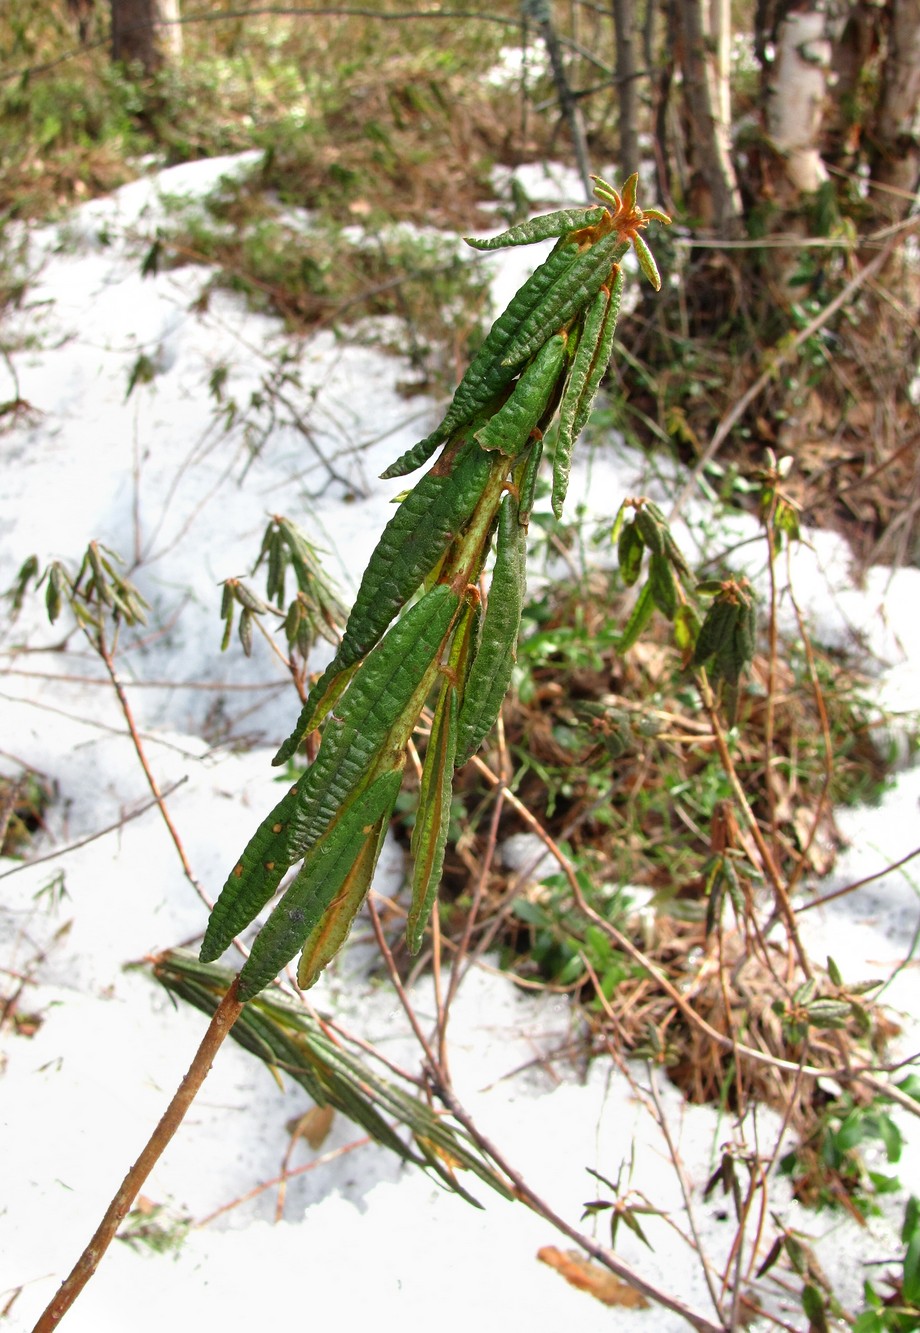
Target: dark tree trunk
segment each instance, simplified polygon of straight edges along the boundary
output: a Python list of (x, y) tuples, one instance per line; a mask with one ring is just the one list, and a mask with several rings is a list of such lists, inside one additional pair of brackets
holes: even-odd
[(612, 13), (616, 36), (616, 76), (618, 107), (618, 126), (620, 146), (620, 173), (623, 180), (640, 168), (637, 122), (638, 90), (638, 67), (636, 51), (636, 32), (633, 0), (612, 0)]
[(127, 64), (138, 63), (146, 77), (154, 74), (181, 55), (181, 29), (176, 21), (179, 15), (178, 0), (110, 0), (112, 23), (112, 59)]
[(920, 0), (889, 0), (886, 10), (886, 48), (879, 97), (873, 122), (869, 129), (870, 145), (869, 157), (871, 183), (876, 186), (871, 195), (875, 213), (880, 222), (894, 222), (906, 217), (920, 177), (920, 139), (917, 132), (918, 102), (920, 98)]
[(688, 124), (687, 153), (692, 173), (690, 198), (701, 223), (721, 237), (729, 237), (738, 230), (741, 208), (737, 179), (731, 157), (730, 124), (728, 102), (728, 71), (725, 56), (726, 22), (722, 0), (677, 0), (675, 10), (680, 65), (683, 73), (683, 92)]

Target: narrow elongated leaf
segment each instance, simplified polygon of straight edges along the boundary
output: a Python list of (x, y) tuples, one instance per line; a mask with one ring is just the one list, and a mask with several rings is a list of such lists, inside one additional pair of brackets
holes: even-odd
[(295, 858), (288, 852), (288, 837), (291, 816), (300, 799), (300, 783), (295, 783), (262, 822), (251, 838), (227, 880), (212, 910), (200, 952), (201, 961), (208, 963), (216, 960), (240, 932), (244, 930), (270, 899)]
[(365, 829), (366, 837), (359, 853), (333, 899), (324, 909), (317, 923), (304, 942), (298, 967), (298, 983), (302, 989), (310, 989), (322, 971), (343, 945), (370, 888), (399, 787), (397, 782), (391, 803), (380, 815), (375, 825)]
[(519, 521), (518, 503), (510, 493), (504, 499), (500, 510), (495, 562), (486, 610), (481, 622), (479, 640), (465, 685), (458, 723), (456, 762), (458, 767), (467, 762), (495, 723), (509, 685), (514, 664), (526, 587), (526, 529)]
[(610, 275), (612, 267), (622, 259), (629, 247), (627, 242), (621, 241), (615, 231), (611, 231), (580, 254), (555, 282), (540, 303), (522, 323), (516, 334), (504, 351), (503, 364), (510, 367), (519, 365), (534, 353), (550, 335), (560, 330), (589, 304)]
[(491, 251), (508, 247), (529, 244), (564, 235), (571, 231), (595, 225), (601, 221), (607, 211), (603, 206), (566, 209), (543, 215), (521, 223), (490, 239), (464, 238), (467, 244), (478, 251)]
[(618, 314), (623, 282), (622, 271), (618, 266), (612, 288), (602, 287), (586, 312), (579, 342), (562, 397), (553, 466), (552, 508), (557, 519), (561, 517), (567, 491), (574, 445), (589, 416), (598, 389), (609, 362)]
[(621, 634), (617, 645), (618, 651), (622, 654), (634, 645), (649, 622), (652, 616), (655, 604), (650, 583), (646, 582), (639, 594), (631, 614)]
[[(495, 322), (458, 386), (444, 419), (434, 432), (403, 455), (382, 474), (384, 478), (404, 475), (422, 464), (453, 432), (466, 424), (510, 383), (517, 373), (516, 368), (530, 353), (517, 357), (513, 365), (503, 364), (505, 351), (533, 310), (537, 308), (557, 281), (574, 263), (578, 255), (578, 245), (560, 243), (517, 292), (504, 312)], [(557, 329), (549, 329), (539, 343)]]
[(473, 440), (458, 435), (452, 457), (440, 460), (413, 488), (387, 524), (367, 565), (337, 653), (307, 698), (294, 729), (275, 756), (274, 765), (283, 764), (295, 752), (303, 737), (315, 728), (341, 691), (336, 688), (336, 677), (362, 659), (379, 640), (401, 608), (414, 595), (471, 518), (493, 464)]
[(201, 950), (202, 961), (214, 961), (272, 897), (287, 870), (327, 831), (347, 802), (381, 770), (398, 765), (409, 733), (426, 694), (425, 673), (436, 671), (441, 646), (459, 606), (458, 594), (440, 584), (407, 612), (362, 664), (341, 707), (340, 716), (328, 720), (317, 757), (309, 769), (262, 822), (231, 873), (213, 909)]
[[(473, 1173), (507, 1199), (513, 1197), (505, 1181), (478, 1152), (463, 1130), (442, 1116), (422, 1098), (381, 1075), (372, 1063), (328, 1035), (321, 1023), (308, 1009), (272, 991), (259, 995), (245, 1006), (229, 1036), (275, 1071), (282, 1071), (304, 1088), (318, 1105), (331, 1105), (404, 1160), (436, 1171), (451, 1189), (457, 1185), (429, 1154), (414, 1150), (413, 1142), (420, 1139)], [(211, 1016), (232, 979), (232, 974), (212, 966), (206, 966), (177, 949), (156, 960), (153, 976), (171, 993)], [(412, 1137), (405, 1140), (390, 1126), (390, 1119), (409, 1130)], [(463, 1196), (476, 1206), (476, 1201), (463, 1191)]]
[(563, 334), (549, 339), (521, 375), (511, 395), (503, 405), (476, 434), (475, 438), (484, 450), (496, 450), (510, 458), (515, 458), (523, 451), (553, 398), (565, 357), (566, 338)]
[(442, 646), (460, 606), (460, 596), (447, 585), (437, 585), (404, 614), (362, 664), (343, 699), (325, 725), (318, 755), (301, 783), (301, 799), (291, 818), (290, 835), (292, 859), (308, 850), (341, 810), (373, 775), (400, 762), (411, 732), (437, 674)]
[[(255, 939), (250, 954), (239, 975), (238, 996), (244, 1002), (259, 993), (298, 952), (340, 892), (351, 887), (356, 866), (366, 891), (380, 845), (380, 821), (390, 817), (401, 783), (402, 772), (398, 769), (383, 774), (351, 801), (325, 835), (310, 850), (301, 869)], [(369, 848), (375, 849), (370, 863)]]
[(413, 859), (412, 901), (407, 921), (406, 939), (409, 953), (418, 954), (440, 882), (449, 827), (454, 767), (457, 742), (458, 690), (450, 677), (445, 677), (432, 724), (420, 787), (418, 808), (411, 843)]
[(640, 575), (645, 548), (644, 542), (634, 519), (632, 519), (622, 524), (618, 538), (618, 561), (621, 575), (626, 585), (631, 586), (636, 583)]

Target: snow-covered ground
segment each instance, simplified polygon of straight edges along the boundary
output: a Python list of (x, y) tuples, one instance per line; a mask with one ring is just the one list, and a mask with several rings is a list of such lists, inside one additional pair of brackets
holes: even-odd
[[(163, 213), (159, 193), (201, 195), (222, 173), (246, 169), (246, 157), (172, 169), (79, 209), (65, 226), (36, 231), (29, 241), (31, 276), (23, 308), (5, 316), (0, 398), (28, 403), (0, 435), (0, 588), (8, 587), (27, 555), (77, 561), (92, 537), (123, 555), (152, 610), (146, 630), (123, 636), (118, 662), (151, 764), (171, 810), (195, 875), (213, 898), (253, 826), (278, 796), (269, 759), (298, 711), (282, 667), (258, 642), (252, 660), (220, 651), (219, 581), (250, 572), (268, 513), (286, 513), (329, 553), (329, 567), (350, 596), (401, 484), (375, 480), (382, 468), (423, 434), (436, 409), (398, 396), (399, 363), (322, 331), (301, 350), (299, 397), (311, 434), (276, 422), (254, 452), (240, 427), (228, 430), (209, 387), (217, 370), (244, 415), (286, 339), (279, 325), (217, 290), (198, 302), (208, 272), (191, 266), (143, 277), (140, 266)], [(0, 862), (0, 995), (16, 993), (20, 1029), (7, 1025), (0, 1040), (0, 1325), (28, 1330), (79, 1252), (188, 1064), (205, 1025), (200, 1014), (173, 1006), (147, 975), (124, 965), (200, 935), (207, 918), (154, 808), (125, 822), (150, 797), (120, 710), (99, 663), (75, 633), (66, 646), (34, 598), (4, 632), (0, 716), (0, 763), (8, 774), (27, 766), (57, 791), (37, 863)], [(512, 1327), (523, 1317), (537, 1333), (576, 1321), (581, 1329), (683, 1329), (683, 1320), (659, 1309), (611, 1312), (535, 1259), (540, 1246), (568, 1244), (535, 1215), (474, 1185), (479, 1212), (372, 1144), (345, 1151), (359, 1134), (339, 1116), (313, 1170), (289, 1181), (283, 1222), (274, 1224), (277, 1189), (267, 1189), (188, 1234), (177, 1252), (163, 1256), (117, 1242), (67, 1319), (72, 1333), (263, 1324), (335, 1314), (341, 1327), (435, 1317), (442, 1330)], [(469, 974), (451, 1015), (451, 1066), (460, 1099), (531, 1185), (573, 1225), (599, 1189), (591, 1168), (612, 1179), (633, 1154), (632, 1185), (687, 1231), (677, 1173), (648, 1101), (620, 1070), (596, 1061), (585, 1076), (559, 1055), (578, 1021), (562, 998), (526, 995), (486, 968)], [(191, 1114), (144, 1189), (145, 1197), (196, 1223), (279, 1174), (291, 1138), (286, 1125), (310, 1104), (298, 1088), (280, 1089), (261, 1065), (228, 1043)], [(852, 589), (844, 545), (835, 537), (817, 534), (793, 555), (795, 592), (818, 637), (862, 655), (887, 702), (908, 712), (920, 698), (920, 571), (871, 571), (863, 589)], [(917, 876), (911, 864), (801, 921), (816, 958), (832, 952), (848, 977), (893, 975), (886, 999), (903, 1016), (902, 1054), (917, 1052)], [(688, 1107), (665, 1081), (656, 1089), (692, 1193), (703, 1251), (720, 1272), (736, 1229), (720, 1194), (703, 1203), (702, 1190), (734, 1128), (711, 1107)], [(787, 1225), (819, 1237), (818, 1255), (842, 1301), (858, 1306), (866, 1262), (895, 1255), (903, 1193), (864, 1229), (841, 1216), (805, 1214), (776, 1180), (769, 1201)], [(898, 860), (917, 845), (920, 769), (902, 771), (880, 807), (840, 813), (848, 845), (823, 893)], [(310, 996), (317, 1007), (413, 1069), (419, 1056), (392, 990), (336, 963)], [(700, 1259), (663, 1219), (642, 1217), (652, 1250), (621, 1227), (617, 1251), (646, 1277), (714, 1320)], [(644, 489), (667, 502), (674, 477), (646, 478), (643, 459), (608, 443), (577, 464), (568, 503), (609, 521), (624, 496)], [(906, 1191), (920, 1193), (918, 1121), (896, 1111), (908, 1146), (897, 1169)], [(495, 256), (497, 302), (504, 303), (532, 255)], [(388, 844), (376, 883), (390, 895), (401, 891), (402, 854)], [(780, 1118), (762, 1111), (743, 1130), (769, 1146)], [(412, 991), (419, 1014), (434, 1015), (428, 981)], [(142, 353), (156, 373), (127, 392)], [(788, 1324), (804, 1328), (801, 1310), (788, 1304)], [(582, 1224), (607, 1240), (605, 1218)], [(731, 541), (753, 531), (736, 518)], [(691, 510), (687, 543), (701, 541)], [(291, 1165), (310, 1160), (300, 1143)]]

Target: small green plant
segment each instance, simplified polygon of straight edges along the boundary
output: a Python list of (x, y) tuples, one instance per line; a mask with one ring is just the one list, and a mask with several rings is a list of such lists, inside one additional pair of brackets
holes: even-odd
[[(284, 765), (316, 728), (323, 728), (315, 759), (258, 828), (236, 863), (212, 911), (200, 953), (201, 963), (212, 964), (265, 907), (292, 865), (303, 862), (252, 943), (246, 961), (217, 1004), (195, 1060), (159, 1126), (113, 1200), (87, 1250), (39, 1320), (36, 1333), (55, 1327), (95, 1269), (144, 1180), (196, 1094), (220, 1045), (246, 1008), (299, 951), (299, 985), (310, 987), (343, 943), (368, 891), (399, 792), (410, 740), (430, 695), (436, 695), (411, 846), (415, 861), (406, 942), (417, 953), (437, 894), (450, 820), (454, 770), (472, 756), (496, 720), (513, 671), (524, 599), (527, 530), (546, 430), (559, 409), (560, 435), (553, 462), (553, 504), (558, 510), (565, 498), (571, 449), (587, 419), (609, 357), (619, 305), (620, 264), (631, 244), (654, 287), (661, 281), (641, 234), (651, 220), (669, 221), (660, 211), (639, 209), (635, 174), (619, 193), (598, 178), (600, 206), (559, 212), (509, 230), (490, 247), (556, 237), (557, 245), (498, 318), (458, 386), (441, 426), (389, 466), (384, 476), (405, 476), (440, 450), (439, 459), (401, 502), (372, 555), (333, 660), (311, 688), (296, 725), (274, 760)], [(49, 573), (49, 613), (58, 614), (63, 597), (105, 654), (102, 609), (131, 623), (143, 618), (144, 604), (104, 550), (92, 543), (75, 581), (54, 564)], [(264, 549), (278, 591), (281, 555), (295, 552), (283, 533), (269, 533)], [(494, 541), (496, 546), (489, 594), (484, 609), (478, 585)]]
[[(624, 980), (642, 975), (642, 969), (613, 945), (607, 935), (595, 925), (585, 925), (584, 918), (572, 904), (569, 886), (563, 876), (553, 875), (543, 880), (537, 893), (516, 897), (513, 906), (513, 917), (527, 929), (527, 937), (523, 963), (515, 966), (509, 957), (505, 963), (522, 976), (535, 965), (540, 976), (559, 987), (586, 987), (593, 996), (590, 1005), (597, 1011)], [(584, 866), (576, 871), (585, 898), (601, 907), (607, 920), (617, 922), (625, 919), (630, 905), (628, 895), (620, 892), (613, 896), (597, 892), (595, 875)]]
[(900, 1241), (905, 1247), (900, 1274), (887, 1274), (885, 1280), (890, 1290), (883, 1296), (872, 1282), (867, 1280), (864, 1285), (865, 1308), (857, 1317), (853, 1325), (853, 1333), (912, 1333), (920, 1327), (920, 1200), (912, 1195), (906, 1203)]
[(842, 1094), (831, 1101), (806, 1140), (781, 1159), (780, 1170), (791, 1177), (796, 1198), (810, 1206), (854, 1209), (864, 1217), (877, 1209), (874, 1198), (900, 1189), (898, 1177), (868, 1168), (863, 1154), (865, 1145), (880, 1145), (889, 1164), (896, 1165), (900, 1158), (903, 1145), (901, 1133), (885, 1099), (878, 1098), (866, 1105), (857, 1104), (849, 1094)]
[[(254, 626), (259, 618), (271, 613), (281, 620), (296, 680), (303, 678), (309, 653), (320, 638), (337, 646), (339, 639), (339, 628), (345, 621), (347, 612), (323, 568), (319, 552), (300, 529), (284, 516), (274, 515), (268, 524), (253, 570), (253, 575), (264, 565), (267, 603), (241, 580), (235, 577), (224, 580), (220, 612), (225, 625), (220, 650), (228, 649), (236, 615), (239, 639), (246, 656), (252, 652)], [(297, 588), (292, 599), (285, 607), (287, 580), (291, 574)]]
[[(640, 232), (657, 213), (636, 206), (636, 178), (629, 179), (621, 197), (599, 181), (598, 192), (617, 207), (566, 210), (511, 229), (488, 246), (512, 246), (556, 236), (558, 244), (501, 315), (463, 378), (440, 426), (388, 468), (384, 476), (403, 476), (441, 449), (441, 458), (403, 500), (372, 555), (335, 657), (310, 692), (295, 729), (274, 760), (285, 764), (304, 739), (328, 718), (314, 763), (263, 822), (231, 873), (211, 916), (200, 955), (214, 961), (272, 897), (287, 870), (303, 857), (303, 865), (258, 935), (239, 977), (237, 996), (249, 1000), (300, 950), (299, 983), (310, 986), (343, 942), (368, 889), (400, 787), (407, 746), (422, 708), (438, 686), (412, 842), (415, 867), (408, 930), (409, 950), (417, 952), (440, 880), (449, 821), (453, 771), (468, 760), (492, 727), (510, 682), (524, 600), (527, 528), (545, 431), (558, 406), (572, 443), (586, 421), (609, 354), (608, 328), (618, 315), (619, 261), (633, 243), (646, 270), (650, 267)], [(553, 467), (555, 505), (565, 498), (570, 447), (557, 445)], [(490, 593), (484, 612), (475, 589), (495, 535), (497, 544)]]

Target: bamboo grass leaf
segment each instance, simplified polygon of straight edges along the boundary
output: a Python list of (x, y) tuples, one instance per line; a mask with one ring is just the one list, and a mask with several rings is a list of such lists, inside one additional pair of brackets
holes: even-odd
[[(439, 1150), (506, 1198), (513, 1197), (502, 1176), (475, 1150), (464, 1131), (433, 1110), (426, 1101), (380, 1075), (366, 1059), (334, 1041), (324, 1032), (320, 1022), (301, 1006), (275, 993), (265, 993), (248, 1002), (231, 1030), (231, 1037), (274, 1072), (281, 1071), (302, 1086), (318, 1105), (330, 1105), (360, 1126), (374, 1139), (406, 1161), (427, 1169), (434, 1166), (430, 1154)], [(217, 967), (203, 965), (180, 949), (159, 957), (153, 969), (154, 978), (171, 994), (212, 1016), (233, 975)], [(392, 1119), (409, 1131), (410, 1139), (403, 1139), (390, 1124)], [(440, 1178), (454, 1189), (457, 1182), (439, 1170)], [(427, 1153), (412, 1146), (418, 1139), (429, 1145)]]

